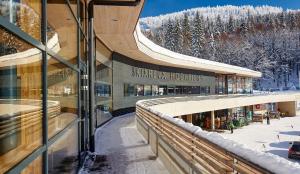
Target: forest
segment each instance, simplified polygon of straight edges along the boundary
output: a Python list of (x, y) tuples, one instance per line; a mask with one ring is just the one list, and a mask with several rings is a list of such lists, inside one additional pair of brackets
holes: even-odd
[(255, 88), (261, 90), (286, 90), (299, 88), (300, 54), (300, 10), (284, 10), (277, 7), (263, 6), (259, 7), (245, 6), (221, 6), (217, 7), (198, 8), (161, 16), (144, 18), (140, 20), (142, 31), (150, 40), (161, 46), (176, 52), (204, 59), (240, 66), (259, 71), (263, 73), (263, 77), (255, 80)]

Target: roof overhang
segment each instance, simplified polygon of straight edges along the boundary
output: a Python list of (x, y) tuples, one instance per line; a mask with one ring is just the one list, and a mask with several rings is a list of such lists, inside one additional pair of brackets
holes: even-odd
[(133, 59), (149, 63), (165, 66), (182, 68), (205, 71), (223, 74), (234, 74), (238, 75), (257, 78), (262, 76), (261, 72), (254, 71), (249, 69), (217, 62), (207, 60), (176, 53), (161, 47), (155, 44), (144, 36), (141, 32), (138, 23), (139, 17), (144, 4), (144, 0), (142, 0), (133, 6), (122, 6), (98, 5), (96, 4), (94, 8), (95, 23), (95, 27), (94, 29), (97, 37), (112, 51), (117, 52)]

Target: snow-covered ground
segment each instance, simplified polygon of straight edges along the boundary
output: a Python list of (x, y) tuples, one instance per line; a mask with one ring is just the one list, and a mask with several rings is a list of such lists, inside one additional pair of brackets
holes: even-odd
[(233, 135), (228, 131), (222, 134), (221, 135), (228, 139), (244, 144), (252, 149), (260, 151), (274, 154), (287, 159), (291, 161), (296, 163), (300, 163), (300, 160), (288, 159), (287, 155), (288, 153), (289, 142), (294, 141), (300, 141), (300, 115), (295, 117), (291, 117), (281, 118), (280, 120), (276, 119), (271, 119), (270, 121), (271, 125), (267, 125), (265, 119), (263, 123), (252, 123), (248, 126), (245, 126), (239, 129), (235, 129)]
[(135, 120), (135, 113), (127, 114), (126, 115), (114, 118), (110, 121), (101, 127), (96, 130), (95, 137), (95, 153), (103, 158), (102, 162), (95, 169), (95, 166), (89, 169), (85, 170), (82, 169), (80, 173), (83, 174), (153, 174), (167, 174), (169, 173), (162, 163), (159, 158), (156, 158), (150, 147), (150, 146), (138, 131), (136, 127)]

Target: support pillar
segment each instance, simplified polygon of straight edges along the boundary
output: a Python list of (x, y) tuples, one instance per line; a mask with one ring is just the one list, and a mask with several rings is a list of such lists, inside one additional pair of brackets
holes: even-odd
[(211, 111), (211, 130), (215, 130), (215, 115), (214, 111)]

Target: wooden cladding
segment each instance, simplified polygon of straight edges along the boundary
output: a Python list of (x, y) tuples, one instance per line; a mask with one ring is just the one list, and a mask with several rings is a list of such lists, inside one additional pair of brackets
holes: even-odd
[(260, 167), (255, 164), (240, 157), (213, 143), (206, 139), (195, 135), (180, 127), (154, 114), (139, 106), (136, 106), (136, 113), (137, 117), (144, 121), (149, 126), (162, 138), (171, 146), (187, 161), (191, 164), (193, 168), (197, 169), (200, 173), (238, 173), (253, 174), (272, 173)]

